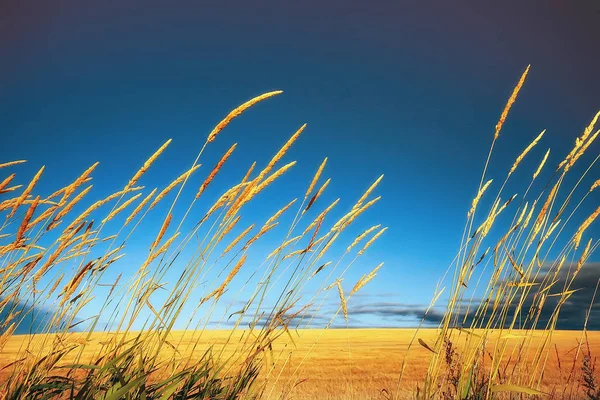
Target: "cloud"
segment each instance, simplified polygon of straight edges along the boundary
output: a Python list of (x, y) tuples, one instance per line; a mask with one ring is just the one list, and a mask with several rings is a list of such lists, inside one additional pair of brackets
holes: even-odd
[[(13, 314), (13, 319), (5, 326), (0, 329), (0, 334), (4, 333), (14, 321), (16, 324), (14, 334), (33, 334), (62, 331), (68, 328), (66, 319), (58, 322), (60, 323), (50, 325), (55, 316), (55, 312), (44, 307), (34, 306), (26, 302), (22, 302), (9, 300), (0, 312), (0, 321), (7, 321), (9, 315)], [(80, 320), (76, 320), (72, 323), (75, 323)]]
[(348, 313), (353, 316), (366, 316), (380, 318), (389, 321), (404, 321), (413, 322), (415, 326), (423, 319), (427, 323), (436, 323), (440, 322), (443, 315), (444, 314), (434, 307), (425, 315), (427, 305), (419, 304), (414, 304), (395, 302), (369, 302), (348, 307)]
[[(579, 330), (583, 328), (593, 298), (597, 283), (600, 278), (600, 263), (586, 263), (573, 280), (572, 273), (577, 265), (565, 263), (557, 276), (553, 278), (554, 284), (544, 292), (548, 295), (540, 312), (536, 328), (545, 328), (552, 319), (561, 298), (560, 294), (570, 282), (569, 290), (575, 290), (560, 308), (556, 325), (556, 329)], [(549, 266), (543, 266), (539, 276), (532, 283), (539, 285), (530, 291), (523, 301), (520, 315), (515, 316), (517, 309), (517, 301), (513, 301), (508, 307), (507, 321), (516, 320), (516, 326), (523, 322), (523, 327), (531, 328), (534, 324), (531, 318), (527, 319), (527, 314), (533, 305), (538, 304), (541, 296), (537, 293), (548, 286), (551, 281), (547, 274), (554, 274), (554, 270), (550, 270)], [(594, 300), (594, 305), (591, 309), (587, 328), (593, 330), (600, 330), (600, 299), (598, 295)], [(473, 311), (466, 316), (466, 326), (470, 325), (474, 318)], [(491, 313), (488, 309), (486, 313), (486, 319), (490, 319)], [(475, 310), (477, 305), (476, 301), (470, 309)], [(465, 319), (464, 312), (458, 320)], [(481, 304), (481, 300), (477, 303)]]
[[(402, 303), (398, 302), (363, 301), (358, 304), (349, 307), (349, 314), (359, 319), (357, 327), (361, 326), (361, 322), (365, 317), (369, 319), (379, 319), (384, 324), (412, 321), (415, 327), (422, 319), (426, 325), (436, 325), (442, 321), (445, 310), (441, 307), (434, 307), (425, 315), (427, 305)], [(582, 329), (600, 276), (600, 263), (586, 263), (571, 284), (570, 289), (576, 290), (561, 307), (556, 325), (556, 329), (575, 330)], [(552, 295), (561, 293), (566, 284), (571, 281), (574, 265), (565, 264), (558, 275), (554, 278), (556, 282), (547, 291), (548, 296), (541, 311), (536, 327), (543, 328), (550, 322), (561, 297)], [(524, 323), (523, 327), (532, 327), (532, 320), (526, 318), (529, 310), (536, 300), (535, 295), (539, 289), (535, 289), (524, 299), (521, 314), (516, 317), (516, 326), (519, 326), (519, 322)], [(587, 328), (591, 330), (600, 330), (600, 293), (595, 299), (588, 319)], [(482, 304), (483, 299), (476, 299), (472, 301), (469, 313), (462, 312), (457, 314), (456, 321), (469, 327), (474, 319), (475, 310)], [(549, 267), (544, 267), (535, 283), (545, 288), (549, 282), (542, 280), (548, 271)], [(516, 300), (508, 308), (506, 321), (510, 321), (516, 316)], [(489, 306), (484, 320), (489, 320), (491, 313)], [(494, 321), (497, 328), (500, 321)], [(463, 309), (467, 309), (465, 301)]]
[[(389, 301), (396, 295), (390, 294), (370, 294), (367, 292), (353, 295), (348, 303), (349, 327), (356, 328), (385, 327), (417, 327), (422, 320), (424, 326), (437, 326), (444, 317), (445, 303), (441, 298), (436, 306), (432, 308), (425, 314), (428, 304), (419, 304), (396, 301)], [(582, 329), (600, 274), (600, 263), (586, 263), (571, 284), (571, 289), (577, 289), (561, 307), (556, 329), (578, 330)], [(283, 315), (287, 322), (288, 320), (290, 328), (323, 328), (328, 324), (339, 307), (339, 299), (333, 296), (327, 299), (319, 310), (315, 304), (307, 309), (305, 314), (293, 316), (294, 309)], [(560, 300), (560, 296), (548, 296), (536, 326), (543, 329), (551, 319), (555, 308)], [(555, 279), (554, 285), (548, 290), (546, 294), (556, 294), (561, 292), (567, 282), (571, 279), (569, 273), (573, 271), (574, 265), (565, 264)], [(473, 322), (474, 312), (484, 301), (480, 298), (474, 298), (471, 302), (469, 314), (459, 313), (456, 320), (468, 327)], [(595, 300), (595, 305), (591, 310), (587, 328), (593, 330), (600, 330), (600, 293)], [(525, 298), (521, 314), (521, 322), (525, 321), (527, 313), (534, 301), (534, 294), (540, 289), (535, 289)], [(265, 326), (269, 321), (271, 308), (262, 306), (258, 326)], [(542, 278), (550, 271), (549, 266), (543, 266), (536, 283), (544, 288), (548, 282), (542, 282)], [(330, 328), (345, 327), (346, 323), (340, 313), (332, 323)], [(255, 312), (247, 311), (243, 317), (240, 326), (247, 326)], [(515, 303), (508, 307), (508, 320), (514, 317), (516, 309)], [(220, 323), (223, 326), (232, 326), (240, 315), (235, 315), (228, 321)], [(463, 310), (467, 310), (467, 302), (463, 300)], [(492, 315), (489, 310), (486, 314), (487, 319)], [(526, 327), (532, 326), (529, 321)]]

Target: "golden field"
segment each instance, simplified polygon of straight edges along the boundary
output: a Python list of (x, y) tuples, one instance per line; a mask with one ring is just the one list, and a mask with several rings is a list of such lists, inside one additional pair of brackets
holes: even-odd
[[(269, 383), (265, 393), (268, 398), (313, 399), (386, 399), (386, 391), (395, 392), (403, 359), (406, 355), (408, 346), (415, 333), (416, 329), (349, 329), (321, 330), (316, 329), (291, 332), (294, 339), (294, 345), (286, 334), (274, 342), (272, 355), (276, 365), (275, 369), (265, 368), (263, 372)], [(582, 354), (574, 361), (579, 342), (583, 343), (581, 351), (587, 351), (588, 343), (592, 356), (600, 354), (600, 332), (587, 332), (587, 343), (581, 331), (553, 331), (541, 388), (548, 393), (557, 393), (567, 387), (571, 390), (580, 390), (579, 386)], [(210, 344), (214, 344), (216, 351), (223, 350), (223, 357), (232, 356), (248, 331), (204, 331), (198, 340), (198, 334), (190, 331), (174, 331), (170, 336), (171, 343), (176, 343), (179, 354), (174, 354), (177, 359), (198, 360)], [(430, 352), (415, 341), (408, 355), (400, 393), (403, 398), (413, 397), (418, 383), (423, 381), (427, 369)], [(0, 369), (16, 360), (27, 346), (34, 352), (38, 352), (45, 336), (40, 334), (34, 338), (27, 336), (11, 336), (0, 355)], [(99, 343), (107, 339), (107, 334), (93, 333), (80, 362), (93, 362), (100, 348)], [(534, 351), (548, 332), (533, 333), (528, 359), (533, 358)], [(417, 337), (431, 344), (438, 333), (433, 329), (425, 329), (418, 332)], [(65, 341), (71, 343), (85, 343), (85, 334), (71, 334)], [(164, 346), (162, 352), (165, 360), (173, 357), (174, 350)], [(190, 344), (197, 341), (198, 345), (192, 353)], [(74, 360), (68, 356), (61, 362), (66, 364)], [(510, 338), (510, 343), (518, 342), (520, 338)], [(518, 336), (519, 331), (512, 331), (513, 335)], [(51, 345), (46, 350), (54, 350)], [(224, 345), (232, 334), (228, 344)], [(572, 377), (568, 378), (572, 369)]]

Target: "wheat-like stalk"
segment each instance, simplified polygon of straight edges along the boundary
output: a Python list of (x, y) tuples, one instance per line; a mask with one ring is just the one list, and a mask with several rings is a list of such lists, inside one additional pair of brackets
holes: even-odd
[(48, 229), (50, 229), (60, 220), (71, 211), (74, 206), (92, 189), (93, 185), (90, 185), (82, 191), (58, 213), (53, 219)]
[(253, 190), (251, 194), (251, 198), (263, 190), (286, 172), (296, 164), (296, 161), (293, 161), (285, 165), (280, 168), (268, 177), (262, 182), (257, 185)]
[(383, 179), (384, 175), (383, 174), (377, 178), (375, 182), (371, 185), (359, 199), (355, 205), (354, 204), (353, 209), (358, 209), (362, 204), (370, 195), (378, 185), (381, 181)]
[(369, 228), (356, 237), (354, 241), (347, 247), (346, 251), (348, 252), (355, 246), (360, 242), (369, 234), (373, 231), (377, 229), (382, 225), (378, 224)]
[(254, 224), (253, 224), (248, 227), (235, 238), (226, 248), (221, 255), (221, 257), (222, 257), (232, 249), (236, 245), (254, 228)]
[(351, 296), (362, 288), (370, 281), (375, 277), (378, 271), (383, 265), (384, 263), (382, 262), (373, 269), (369, 274), (365, 275), (364, 275), (359, 279), (350, 293), (349, 296)]
[(171, 143), (172, 139), (168, 139), (143, 165), (134, 175), (129, 181), (127, 185), (125, 186), (124, 191), (134, 186), (141, 177), (149, 168), (164, 151), (170, 143)]
[(219, 198), (211, 207), (206, 213), (202, 219), (203, 222), (210, 217), (216, 210), (230, 203), (238, 195), (240, 191), (250, 185), (249, 181), (236, 185), (229, 189), (222, 195)]
[(60, 202), (62, 205), (69, 198), (71, 194), (75, 192), (82, 184), (88, 180), (89, 176), (99, 164), (99, 162), (96, 162), (85, 171), (70, 185), (64, 188), (64, 193), (63, 197)]
[(241, 114), (249, 108), (261, 101), (284, 92), (279, 90), (266, 93), (259, 96), (255, 97), (239, 106), (230, 112), (222, 121), (218, 123), (215, 127), (210, 133), (207, 138), (208, 143), (212, 142), (221, 131), (235, 118)]
[(331, 180), (332, 179), (327, 179), (324, 183), (319, 189), (315, 195), (311, 198), (303, 212), (303, 214), (307, 212), (312, 206), (316, 200), (320, 197), (329, 184)]
[(600, 134), (600, 130), (598, 130), (588, 141), (584, 143), (578, 151), (569, 161), (564, 170), (565, 173), (569, 171), (569, 170), (575, 163), (585, 152), (598, 136)]
[(467, 215), (470, 216), (473, 214), (481, 198), (487, 189), (491, 184), (493, 181), (493, 179), (490, 179), (484, 184), (478, 192), (476, 196), (472, 201), (472, 205)]
[(572, 159), (578, 153), (593, 130), (597, 122), (600, 117), (600, 112), (598, 112), (593, 118), (592, 120), (584, 130), (581, 136), (576, 138), (575, 144), (571, 151), (559, 165), (557, 169), (561, 169), (565, 164), (569, 163)]
[(348, 323), (348, 315), (347, 304), (343, 291), (343, 290), (340, 279), (336, 281), (338, 292), (345, 321)]
[(594, 212), (589, 215), (586, 219), (580, 226), (576, 232), (575, 236), (574, 234), (574, 239), (575, 249), (577, 249), (580, 243), (582, 236), (585, 231), (594, 221), (600, 214), (600, 207), (598, 207)]
[(196, 195), (196, 199), (200, 197), (207, 187), (211, 182), (227, 160), (231, 155), (235, 149), (238, 143), (234, 143), (229, 149), (222, 157), (202, 184), (199, 189)]
[(27, 162), (27, 160), (15, 160), (17, 161), (13, 161), (4, 163), (0, 163), (0, 168), (4, 168), (20, 164)]
[(194, 166), (174, 180), (158, 194), (149, 207), (149, 210), (153, 209), (155, 205), (159, 202), (175, 187), (181, 183), (185, 180), (202, 165), (199, 164)]
[(524, 150), (517, 158), (515, 161), (508, 174), (509, 176), (513, 173), (524, 158), (535, 145), (540, 141), (544, 134), (545, 134), (546, 130), (544, 129)]
[(248, 170), (245, 175), (241, 182), (242, 184), (246, 183), (249, 179), (256, 166), (256, 162), (255, 160)]
[(339, 203), (340, 199), (341, 198), (339, 198), (334, 201), (322, 212), (311, 222), (303, 232), (301, 236), (305, 235), (316, 226), (319, 222), (323, 220), (326, 215)]
[(237, 274), (246, 260), (247, 256), (244, 254), (236, 264), (230, 272), (226, 278), (221, 284), (221, 285), (202, 300), (201, 303), (202, 303), (209, 299), (213, 297), (217, 300), (222, 294), (224, 290), (229, 284)]
[(157, 190), (157, 188), (155, 188), (143, 199), (141, 203), (140, 202), (127, 218), (124, 223), (124, 226), (128, 225), (143, 208), (150, 200), (153, 197)]
[(7, 187), (14, 178), (17, 175), (14, 173), (10, 175), (1, 182), (0, 183), (0, 193)]
[(384, 228), (383, 228), (372, 237), (364, 246), (358, 253), (359, 256), (363, 254), (388, 228), (386, 227)]
[(153, 249), (159, 244), (163, 237), (170, 223), (172, 218), (172, 214), (170, 212), (164, 220), (160, 230), (157, 236), (157, 237), (150, 247), (150, 248), (151, 253)]
[(333, 262), (329, 261), (323, 264), (315, 270), (311, 276), (311, 278), (313, 277), (321, 271), (332, 263)]
[(19, 242), (23, 237), (24, 233), (25, 233), (29, 226), (29, 223), (40, 201), (40, 196), (37, 196), (34, 201), (30, 206), (17, 232), (15, 242)]
[(305, 198), (309, 198), (308, 197), (312, 192), (322, 173), (328, 160), (327, 156), (320, 165), (311, 182), (305, 194)]
[(495, 128), (494, 139), (495, 140), (497, 139), (502, 128), (505, 122), (509, 112), (517, 97), (524, 83), (530, 69), (530, 65), (528, 65), (526, 69), (523, 73), (519, 81), (514, 89), (501, 114), (501, 116)]
[(244, 190), (227, 213), (226, 216), (229, 217), (238, 211), (242, 206), (248, 202), (258, 193), (255, 189), (270, 172), (278, 161), (284, 156), (306, 127), (305, 123), (295, 132), (269, 162), (265, 168), (259, 173), (258, 177), (251, 181), (249, 185)]
[(130, 205), (142, 195), (142, 193), (139, 193), (126, 201), (118, 207), (110, 212), (108, 216), (104, 219), (102, 221), (103, 224), (109, 221), (121, 212)]
[(76, 218), (65, 230), (66, 232), (79, 224), (84, 220), (93, 212), (107, 203), (127, 193), (143, 189), (143, 187), (131, 187), (114, 193), (101, 200), (95, 202)]
[(540, 212), (537, 217), (535, 226), (538, 227), (543, 223), (544, 218), (546, 215), (549, 207), (552, 201), (553, 200), (558, 189), (559, 183), (556, 183), (551, 190)]
[(381, 199), (381, 195), (368, 202), (357, 209), (355, 209), (349, 213), (342, 223), (336, 225), (331, 229), (336, 229), (340, 231), (344, 230), (347, 227), (357, 218), (364, 212), (371, 207)]
[(15, 203), (12, 209), (7, 218), (11, 218), (15, 213), (19, 206), (23, 204), (23, 203), (28, 197), (31, 192), (39, 180), (46, 166), (42, 166), (19, 197)]
[(550, 153), (550, 149), (548, 149), (538, 167), (533, 175), (533, 180), (535, 180), (541, 171), (545, 164)]
[(59, 206), (55, 205), (51, 207), (42, 212), (39, 216), (32, 221), (30, 225), (33, 226), (37, 225), (38, 223), (47, 219), (54, 213)]
[(294, 242), (297, 241), (303, 237), (302, 235), (299, 235), (287, 240), (270, 253), (267, 257), (267, 261), (269, 259), (289, 245)]
[(9, 187), (3, 190), (0, 194), (3, 194), (15, 191), (24, 186), (22, 185), (14, 185), (16, 186)]
[(244, 250), (248, 248), (261, 237), (272, 229), (279, 224), (276, 222), (269, 225), (264, 224), (257, 234), (247, 241), (247, 242), (244, 246)]
[(48, 294), (48, 298), (52, 295), (61, 282), (64, 277), (64, 273), (60, 273), (62, 274), (56, 278), (54, 278), (54, 282), (51, 288), (49, 289)]
[(265, 225), (270, 225), (274, 222), (284, 213), (295, 203), (297, 199), (294, 199), (291, 201), (279, 210), (265, 222)]
[(295, 250), (285, 255), (282, 260), (284, 260), (288, 259), (297, 255), (304, 254), (309, 253), (307, 252), (312, 252), (312, 250), (304, 249), (297, 249), (299, 250)]
[(242, 216), (237, 216), (233, 221), (228, 224), (219, 236), (217, 240), (217, 242), (220, 242), (237, 224), (240, 221), (241, 217)]
[(162, 245), (159, 249), (152, 253), (150, 255), (140, 269), (143, 272), (149, 264), (151, 264), (155, 259), (161, 255), (166, 252), (176, 238), (179, 236), (180, 232), (177, 232)]
[(257, 176), (256, 182), (261, 182), (270, 172), (274, 167), (277, 162), (280, 161), (300, 135), (303, 132), (307, 125), (303, 124), (287, 141), (269, 162), (265, 168), (260, 172), (258, 178)]

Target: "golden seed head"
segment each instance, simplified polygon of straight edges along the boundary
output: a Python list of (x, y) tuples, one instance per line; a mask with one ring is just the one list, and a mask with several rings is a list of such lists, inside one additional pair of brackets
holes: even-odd
[(214, 178), (224, 164), (231, 155), (237, 146), (237, 143), (234, 143), (229, 149), (222, 157), (202, 184), (197, 193), (195, 198), (199, 198), (205, 190), (207, 186), (211, 183)]
[(319, 167), (310, 184), (305, 195), (305, 198), (309, 198), (308, 197), (312, 192), (328, 160), (327, 156), (325, 158)]
[(525, 149), (517, 158), (514, 163), (510, 170), (508, 175), (510, 176), (516, 169), (520, 163), (528, 153), (539, 141), (543, 136), (545, 134), (546, 130), (544, 129)]
[(215, 127), (210, 133), (207, 138), (208, 143), (212, 142), (216, 137), (232, 120), (240, 115), (249, 108), (263, 100), (282, 93), (283, 92), (279, 90), (275, 91), (269, 92), (253, 98), (250, 100), (242, 104), (233, 110), (220, 122)]
[(340, 280), (337, 280), (336, 282), (340, 299), (341, 305), (342, 308), (345, 321), (348, 322), (348, 316), (347, 303), (345, 298), (344, 295)]
[(541, 171), (546, 162), (548, 157), (550, 153), (550, 149), (548, 149), (545, 155), (535, 172), (533, 176), (533, 180), (535, 180)]
[(124, 189), (126, 190), (132, 187), (139, 179), (149, 168), (164, 151), (170, 143), (171, 143), (172, 139), (168, 139), (143, 165), (130, 180)]
[(353, 209), (358, 209), (362, 204), (368, 197), (381, 181), (383, 179), (384, 175), (382, 174), (367, 190), (361, 197), (353, 207)]
[(491, 184), (493, 181), (493, 179), (489, 179), (478, 192), (476, 196), (473, 200), (472, 202), (472, 206), (468, 213), (468, 217), (470, 217), (474, 212), (481, 198), (487, 189)]
[(151, 193), (146, 196), (142, 201), (132, 212), (127, 218), (124, 224), (124, 226), (128, 225), (150, 200), (156, 192), (158, 188), (154, 188)]
[(375, 234), (365, 245), (358, 253), (358, 255), (362, 255), (388, 228), (386, 227), (385, 227)]
[(361, 241), (365, 238), (368, 234), (377, 229), (382, 225), (378, 224), (369, 228), (355, 238), (355, 239), (347, 249), (346, 251), (348, 252)]
[(530, 69), (530, 65), (528, 65), (526, 69), (522, 75), (519, 81), (514, 89), (501, 114), (501, 116), (495, 128), (494, 140), (496, 140), (498, 137), (503, 125), (505, 122), (511, 107), (516, 100), (517, 96), (523, 85)]
[(161, 191), (150, 205), (149, 210), (153, 209), (154, 206), (159, 202), (175, 187), (181, 183), (185, 180), (202, 165), (199, 164), (194, 166), (174, 180), (166, 187)]
[(20, 164), (26, 162), (26, 160), (16, 160), (18, 161), (14, 161), (3, 163), (0, 164), (0, 168), (4, 168)]

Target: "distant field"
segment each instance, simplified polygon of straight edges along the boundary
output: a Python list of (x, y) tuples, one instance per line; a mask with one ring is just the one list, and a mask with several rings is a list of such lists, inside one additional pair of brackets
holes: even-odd
[[(265, 370), (263, 377), (268, 373), (267, 398), (320, 399), (386, 399), (384, 390), (395, 390), (402, 362), (409, 343), (415, 332), (411, 329), (352, 329), (348, 330), (304, 330), (292, 334), (297, 347), (292, 353), (293, 345), (286, 334), (274, 344), (272, 353), (276, 367), (270, 372)], [(566, 386), (569, 372), (574, 369), (571, 387), (576, 388), (580, 378), (581, 354), (573, 369), (574, 350), (583, 337), (582, 332), (572, 331), (555, 331), (547, 358), (543, 386), (546, 391), (561, 390)], [(230, 331), (204, 331), (195, 352), (188, 346), (192, 339), (193, 332), (174, 332), (169, 339), (181, 354), (175, 354), (175, 359), (188, 359), (192, 362), (200, 357), (210, 342), (215, 345), (216, 350), (223, 349), (223, 357), (231, 356), (243, 339), (242, 332), (235, 332), (230, 343), (223, 347)], [(429, 351), (415, 342), (409, 354), (401, 389), (406, 398), (416, 390), (417, 382), (421, 382), (427, 367)], [(34, 352), (39, 349), (43, 336), (32, 339), (27, 336), (12, 336), (0, 356), (0, 369), (17, 359), (27, 345)], [(94, 334), (86, 347), (81, 362), (92, 362), (99, 347), (98, 343), (106, 339), (106, 334)], [(588, 340), (592, 355), (600, 356), (600, 332), (589, 332)], [(417, 336), (427, 342), (433, 342), (436, 330), (421, 330)], [(527, 356), (532, 358), (544, 332), (536, 333)], [(65, 342), (84, 343), (82, 334), (72, 334)], [(164, 347), (165, 360), (174, 355), (174, 350), (169, 347)], [(520, 338), (508, 339), (516, 343)], [(10, 367), (3, 370), (4, 375)], [(587, 350), (587, 343), (583, 348)]]

